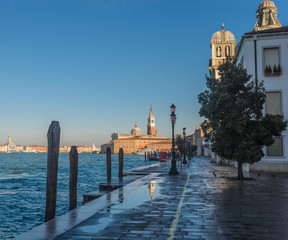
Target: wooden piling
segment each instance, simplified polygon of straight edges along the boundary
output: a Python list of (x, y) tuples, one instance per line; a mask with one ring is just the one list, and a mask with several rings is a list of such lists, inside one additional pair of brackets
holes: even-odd
[(55, 218), (56, 208), (57, 185), (58, 160), (59, 155), (60, 135), (61, 129), (58, 121), (52, 121), (52, 122), (49, 127), (47, 135), (48, 144), (47, 165), (47, 176), (46, 199), (46, 203), (45, 222), (46, 222), (54, 218)]
[(106, 157), (107, 173), (107, 182), (111, 181), (111, 151), (110, 147), (108, 147), (106, 153)]
[(72, 210), (76, 208), (77, 206), (77, 185), (78, 167), (78, 153), (77, 148), (76, 146), (72, 146), (69, 154), (70, 164), (70, 170), (69, 189), (69, 210)]
[(123, 148), (120, 148), (119, 151), (119, 172), (118, 176), (120, 180), (121, 179), (123, 178), (123, 167), (124, 155)]
[(145, 150), (145, 161), (146, 163), (147, 152)]

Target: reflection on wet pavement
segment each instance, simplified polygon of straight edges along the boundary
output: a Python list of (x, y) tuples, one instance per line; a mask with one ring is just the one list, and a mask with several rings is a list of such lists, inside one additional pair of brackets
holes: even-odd
[[(224, 240), (235, 239), (244, 240), (249, 239), (276, 240), (288, 239), (288, 187), (288, 174), (251, 173), (245, 172), (245, 176), (250, 180), (240, 181), (236, 180), (237, 174), (237, 169), (230, 166), (211, 164), (209, 159), (201, 158), (195, 158), (186, 166), (178, 166), (179, 176), (168, 176), (170, 166), (156, 167), (149, 171), (159, 173), (148, 175), (126, 186), (89, 203), (74, 213), (62, 218), (62, 222), (54, 227), (62, 231), (63, 235), (58, 238), (62, 240), (75, 239), (113, 240), (114, 239), (137, 240), (148, 239), (167, 240), (168, 236), (173, 228), (173, 239), (189, 239)], [(74, 218), (79, 221), (73, 227), (64, 224)], [(81, 220), (82, 216), (86, 221)], [(174, 221), (175, 226), (171, 226)]]
[[(150, 180), (147, 184), (140, 186), (132, 192), (125, 194), (125, 190), (122, 188), (118, 189), (118, 201), (110, 206), (104, 209), (89, 219), (72, 230), (71, 230), (69, 234), (84, 235), (95, 235), (98, 231), (103, 229), (111, 223), (112, 223), (115, 218), (115, 214), (120, 214), (129, 209), (135, 208), (139, 205), (144, 203), (148, 204), (152, 204), (151, 200), (157, 198), (160, 192), (160, 186), (159, 184), (163, 182), (163, 178), (158, 178), (154, 180)], [(106, 195), (106, 201), (111, 203), (111, 193)], [(64, 236), (57, 239), (66, 239), (67, 236)]]

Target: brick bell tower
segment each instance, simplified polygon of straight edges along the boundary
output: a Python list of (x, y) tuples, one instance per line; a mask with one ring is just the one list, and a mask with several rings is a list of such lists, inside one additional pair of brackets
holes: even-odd
[(155, 137), (155, 119), (153, 115), (152, 108), (152, 104), (150, 107), (150, 111), (148, 120), (147, 129), (147, 135), (154, 135)]

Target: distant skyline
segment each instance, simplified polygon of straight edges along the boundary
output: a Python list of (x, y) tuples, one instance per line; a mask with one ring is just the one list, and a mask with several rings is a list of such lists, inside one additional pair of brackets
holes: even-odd
[[(143, 133), (146, 133), (147, 120), (151, 103), (156, 121), (156, 126), (161, 136), (171, 137), (170, 106), (173, 102), (176, 106), (177, 121), (175, 127), (175, 133), (182, 133), (182, 128), (187, 127), (186, 133), (191, 135), (196, 126), (204, 120), (198, 114), (200, 106), (197, 99), (198, 94), (206, 89), (205, 74), (208, 74), (208, 63), (211, 56), (210, 41), (213, 34), (221, 29), (221, 24), (225, 23), (225, 28), (234, 34), (238, 43), (244, 33), (252, 31), (256, 20), (256, 11), (261, 1), (244, 0), (240, 1), (216, 0), (197, 1), (185, 0), (63, 0), (0, 0), (0, 29), (1, 33), (0, 50), (0, 95), (1, 109), (0, 132), (0, 144), (6, 143), (9, 133), (15, 143), (23, 145), (46, 145), (48, 128), (52, 120), (59, 120), (61, 128), (61, 145), (89, 145), (93, 143), (97, 146), (110, 140), (110, 136), (115, 130), (121, 133), (129, 133), (137, 121)], [(278, 9), (278, 17), (283, 27), (288, 25), (286, 14), (288, 7), (288, 1), (274, 0), (275, 4)]]

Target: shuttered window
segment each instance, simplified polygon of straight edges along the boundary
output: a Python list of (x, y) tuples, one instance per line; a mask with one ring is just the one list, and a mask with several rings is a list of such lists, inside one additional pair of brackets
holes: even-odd
[(272, 70), (275, 64), (277, 68), (280, 63), (279, 50), (279, 48), (277, 47), (274, 48), (265, 48), (264, 51), (264, 70), (265, 68), (265, 67), (270, 65)]
[(281, 114), (279, 115), (283, 114), (282, 110), (281, 97), (281, 92), (266, 92), (266, 100), (265, 104), (266, 114), (270, 114), (274, 115)]

